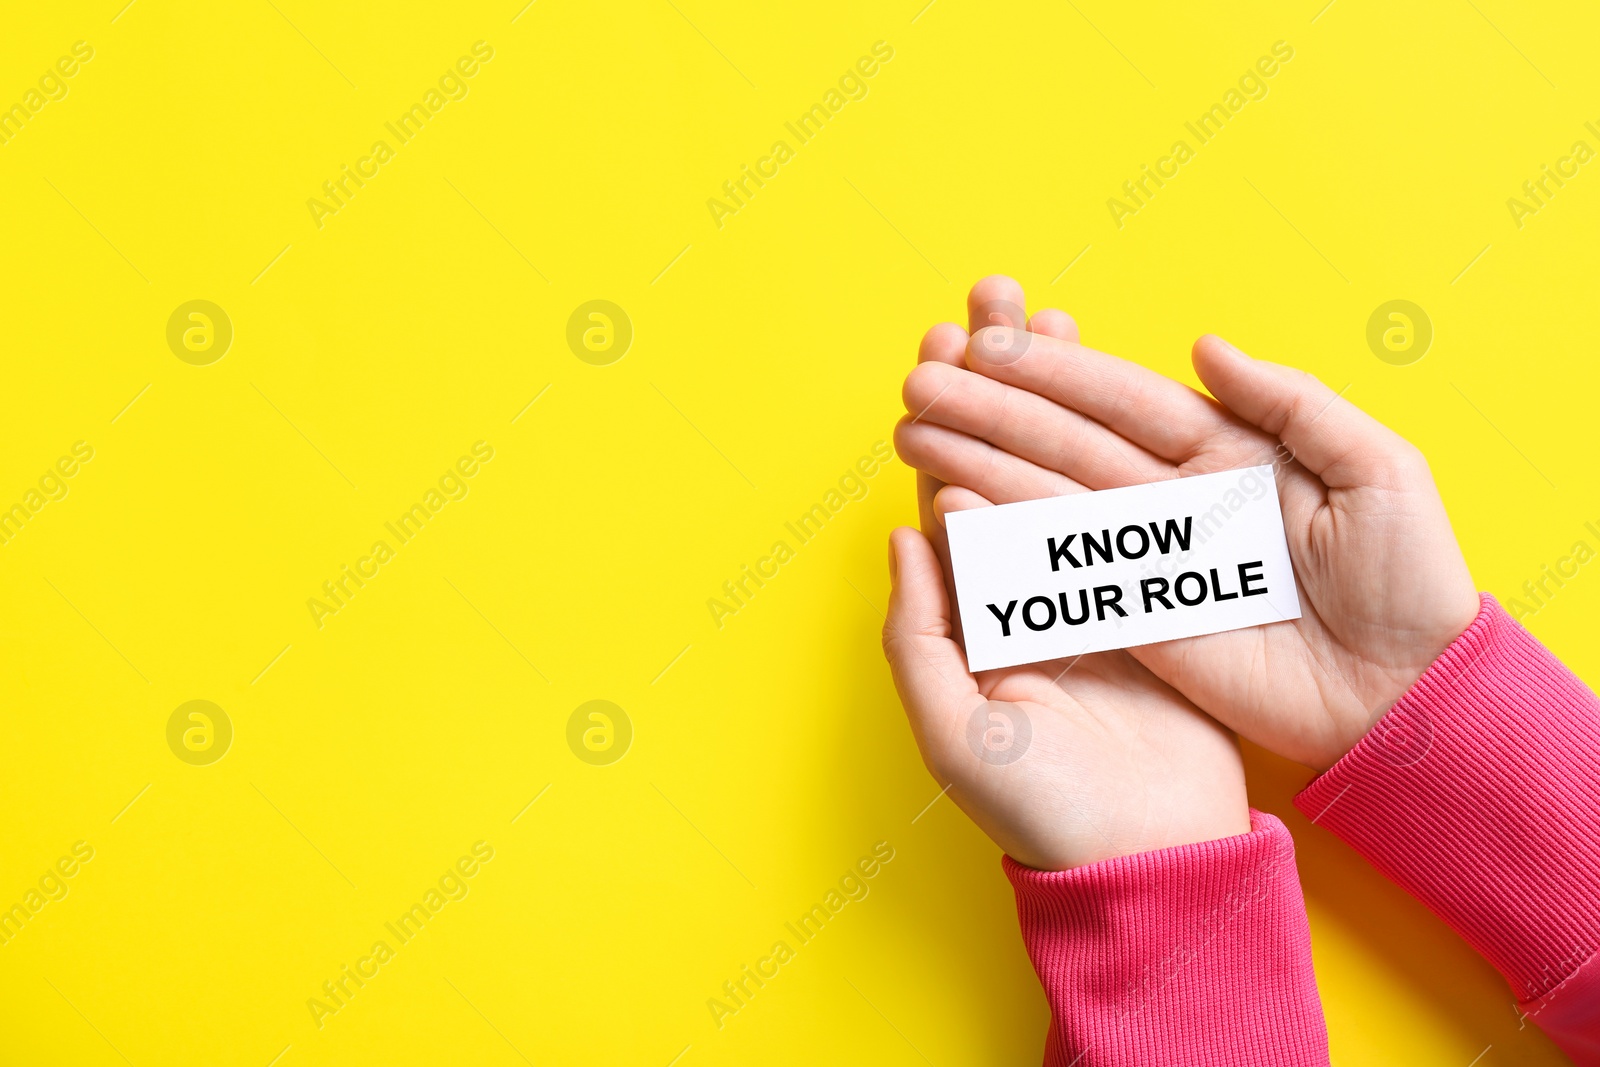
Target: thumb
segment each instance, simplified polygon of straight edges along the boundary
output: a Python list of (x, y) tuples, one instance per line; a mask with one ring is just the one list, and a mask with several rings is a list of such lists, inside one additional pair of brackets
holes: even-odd
[(976, 681), (967, 668), (964, 654), (953, 638), (950, 605), (939, 561), (926, 537), (912, 528), (902, 527), (891, 532), (890, 545), (892, 588), (883, 635), (883, 646), (896, 686), (920, 742), (929, 737), (943, 737), (943, 728), (981, 701)]
[(1404, 459), (1417, 455), (1412, 445), (1339, 395), (1309, 372), (1249, 357), (1219, 337), (1207, 334), (1194, 343), (1193, 361), (1197, 374), (1214, 397), (1241, 419), (1280, 439), (1294, 458), (1332, 489), (1389, 484)]

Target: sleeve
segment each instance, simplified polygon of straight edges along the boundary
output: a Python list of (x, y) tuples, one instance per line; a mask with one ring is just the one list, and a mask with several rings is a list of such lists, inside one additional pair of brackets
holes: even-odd
[(1351, 751), (1295, 798), (1296, 806), (1317, 824), (1333, 832), (1442, 918), (1502, 973), (1517, 997), (1524, 1016), (1539, 1025), (1580, 1067), (1600, 1067), (1600, 726), (1600, 703), (1589, 689), (1485, 594), (1476, 620)]
[(1120, 1067), (1136, 1065), (1247, 1067), (1325, 1067), (1329, 1063), (1326, 1030), (1311, 964), (1310, 937), (1289, 832), (1273, 815), (1252, 811), (1252, 831), (1244, 835), (1112, 859), (1063, 872), (1038, 872), (1007, 857), (1002, 862), (1015, 891), (1023, 940), (1049, 1000), (1051, 1019), (1044, 1060), (1046, 1067)]

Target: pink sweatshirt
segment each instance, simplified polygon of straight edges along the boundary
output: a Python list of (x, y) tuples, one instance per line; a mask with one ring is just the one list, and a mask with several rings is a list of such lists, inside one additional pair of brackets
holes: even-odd
[[(1581, 1067), (1600, 1067), (1600, 700), (1485, 594), (1478, 617), (1356, 747), (1296, 796), (1296, 806), (1421, 900), (1491, 962), (1511, 985), (1521, 1009)], [(1015, 890), (1022, 934), (1053, 1013), (1045, 1054), (1046, 1067), (1190, 1064), (1289, 1067), (1329, 1064), (1326, 1032), (1311, 964), (1309, 933), (1288, 830), (1271, 814), (1252, 812), (1252, 832), (1241, 836), (1114, 859), (1063, 872), (1040, 872), (1003, 859)]]

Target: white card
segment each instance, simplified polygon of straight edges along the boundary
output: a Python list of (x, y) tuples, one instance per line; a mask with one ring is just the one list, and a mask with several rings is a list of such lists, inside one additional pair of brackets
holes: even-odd
[(1271, 465), (1128, 487), (948, 513), (946, 524), (969, 667), (978, 671), (1147, 644), (1300, 618), (1301, 614)]

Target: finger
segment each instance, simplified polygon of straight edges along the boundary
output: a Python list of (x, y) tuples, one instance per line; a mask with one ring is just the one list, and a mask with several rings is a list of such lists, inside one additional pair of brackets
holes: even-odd
[(1220, 338), (1208, 334), (1195, 342), (1192, 359), (1202, 381), (1218, 400), (1240, 418), (1282, 441), (1294, 458), (1331, 488), (1386, 484), (1417, 455), (1411, 444), (1340, 396), (1307, 371), (1251, 358)]
[[(924, 336), (919, 347), (918, 362), (937, 362), (959, 366), (964, 363), (967, 331), (955, 323), (943, 323), (932, 327)], [(919, 470), (916, 478), (919, 510), (919, 520), (922, 528), (932, 541), (935, 551), (942, 561), (949, 562), (948, 547), (943, 527), (938, 524), (933, 507), (933, 498), (943, 484)]]
[[(948, 363), (959, 367), (966, 359), (966, 331), (951, 322), (939, 324), (922, 336), (922, 343), (917, 348), (917, 365), (924, 363)], [(934, 548), (943, 554), (942, 534), (933, 518), (933, 494), (939, 492), (939, 483), (918, 471), (917, 478), (917, 506), (922, 518), (922, 527), (934, 540)]]
[(966, 365), (977, 373), (1037, 394), (1087, 416), (1160, 457), (1179, 464), (1193, 457), (1209, 440), (1232, 425), (1227, 415), (1213, 402), (1187, 386), (1137, 364), (1061, 339), (996, 326), (974, 332), (968, 342)]
[[(918, 469), (916, 477), (920, 529), (928, 536), (941, 560), (949, 561), (948, 541), (942, 525), (938, 520), (934, 503), (938, 493), (946, 487), (944, 483), (925, 471)], [(914, 465), (902, 454), (899, 458), (908, 465)]]
[(934, 510), (939, 522), (943, 527), (947, 515), (953, 512), (994, 506), (993, 502), (973, 491), (960, 486), (950, 485), (940, 490), (934, 500)]
[(884, 650), (897, 688), (919, 738), (945, 734), (949, 723), (981, 701), (976, 680), (967, 670), (965, 656), (952, 637), (950, 603), (940, 565), (929, 542), (917, 531), (901, 526), (890, 534), (891, 595), (882, 637)]
[[(944, 515), (949, 510), (960, 510), (962, 506), (992, 506), (990, 502), (970, 490), (957, 486), (947, 486), (929, 478), (932, 484), (941, 486), (930, 501), (930, 511), (937, 524), (934, 528), (937, 536), (930, 538), (944, 572), (947, 595), (952, 603), (956, 600), (952, 564)], [(953, 623), (956, 640), (964, 645), (964, 630), (958, 614)], [(920, 472), (918, 477), (928, 477)]]
[[(933, 327), (925, 334), (919, 347), (918, 364), (934, 362), (960, 366), (964, 364), (968, 333), (955, 323), (943, 323)], [(940, 488), (939, 484), (919, 473), (918, 480), (919, 505), (925, 531), (937, 530), (930, 522), (932, 518), (931, 503), (933, 495)], [(943, 551), (937, 539), (935, 545), (936, 549)]]
[[(955, 323), (943, 323), (932, 327), (923, 337), (918, 350), (918, 363), (931, 362), (959, 365), (963, 364), (967, 332)], [(917, 489), (920, 519), (923, 530), (935, 539), (936, 551), (947, 555), (943, 542), (943, 535), (935, 520), (932, 504), (933, 497), (941, 487), (940, 483), (919, 471), (917, 478)]]
[[(932, 423), (911, 421), (908, 416), (895, 429), (895, 447), (902, 460), (941, 483), (951, 483), (969, 488), (995, 503), (1008, 503), (1085, 492), (1087, 487), (1071, 478), (1028, 461), (971, 436)], [(936, 522), (928, 530), (939, 529)]]
[(918, 362), (938, 361), (959, 366), (964, 364), (965, 356), (965, 348), (968, 337), (967, 331), (955, 323), (941, 323), (929, 329), (922, 339), (918, 353)]
[[(938, 492), (945, 487), (944, 483), (922, 470), (917, 469), (917, 491), (919, 511), (919, 521), (924, 532), (932, 537), (938, 525), (934, 522), (935, 512), (933, 503)], [(898, 457), (909, 466), (915, 466), (903, 454)]]
[[(935, 501), (938, 493), (945, 488), (944, 483), (922, 470), (918, 470), (916, 475), (918, 500), (919, 526), (929, 540), (944, 571), (948, 594), (952, 599), (955, 595), (947, 531), (937, 516)], [(958, 620), (957, 629), (959, 636), (960, 626)]]
[(1030, 332), (1076, 343), (1080, 341), (1078, 326), (1074, 319), (1064, 311), (1052, 308), (1035, 311), (1028, 321), (1026, 329)]
[(1167, 479), (1178, 475), (1177, 468), (1086, 416), (1036, 394), (961, 368), (931, 364), (915, 367), (903, 386), (903, 402), (916, 421), (936, 424), (976, 437), (1041, 467), (1061, 473), (1095, 490)]
[(976, 331), (987, 326), (1004, 326), (1022, 329), (1026, 323), (1024, 291), (1019, 283), (1006, 275), (992, 275), (977, 281), (969, 292), (967, 300), (970, 331)]

